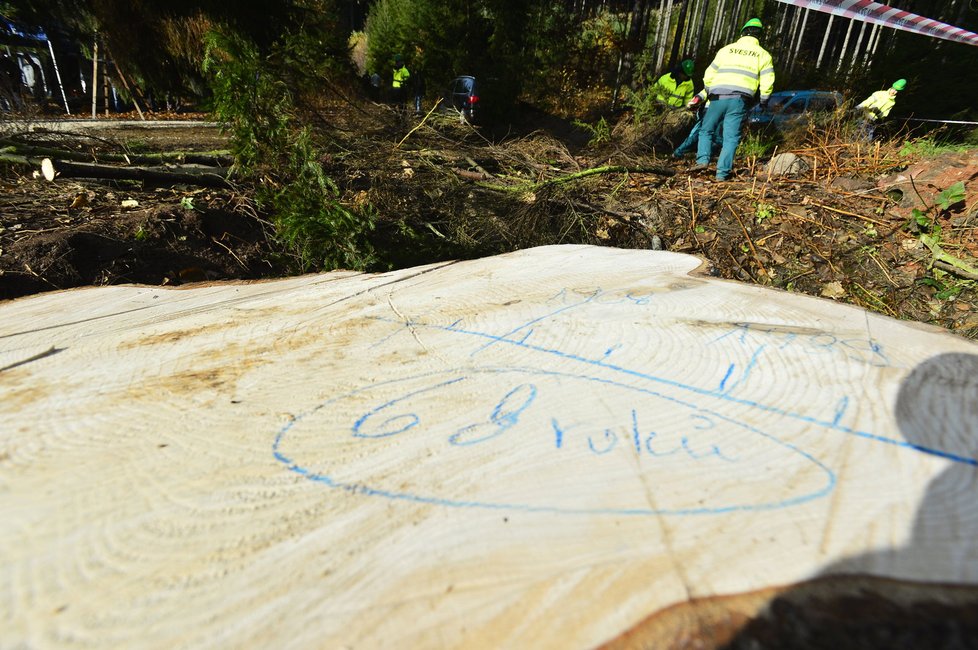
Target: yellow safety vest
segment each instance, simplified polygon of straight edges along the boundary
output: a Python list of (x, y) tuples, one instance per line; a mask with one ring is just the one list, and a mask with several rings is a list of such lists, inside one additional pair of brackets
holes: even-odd
[(715, 58), (704, 74), (704, 84), (709, 93), (722, 98), (741, 95), (751, 97), (759, 90), (761, 103), (767, 101), (773, 90), (775, 78), (772, 57), (759, 43), (756, 37), (744, 36), (735, 42), (725, 46), (719, 50)]
[(862, 108), (871, 114), (874, 119), (884, 118), (888, 115), (895, 104), (895, 98), (891, 97), (888, 90), (882, 90), (873, 93), (873, 94), (857, 106), (857, 108)]
[(655, 99), (669, 106), (676, 107), (683, 107), (693, 98), (693, 81), (688, 79), (678, 84), (671, 73), (666, 73), (659, 78), (655, 85)]
[(410, 73), (406, 67), (403, 66), (398, 69), (394, 69), (393, 73), (392, 88), (399, 88), (406, 84), (410, 76)]

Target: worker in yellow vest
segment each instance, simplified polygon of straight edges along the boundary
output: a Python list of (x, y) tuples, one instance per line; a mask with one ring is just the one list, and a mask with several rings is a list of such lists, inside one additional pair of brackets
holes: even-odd
[(869, 140), (873, 138), (876, 123), (889, 115), (895, 104), (897, 94), (906, 87), (906, 79), (899, 79), (887, 90), (881, 90), (873, 93), (866, 99), (855, 107), (861, 112), (862, 120), (861, 125)]
[(691, 101), (694, 94), (694, 88), (691, 76), (695, 65), (692, 60), (686, 59), (658, 79), (653, 88), (656, 101), (673, 108), (683, 108)]
[(697, 163), (693, 169), (705, 169), (710, 161), (715, 131), (722, 127), (722, 147), (717, 161), (716, 180), (727, 180), (731, 176), (734, 157), (741, 135), (741, 125), (749, 107), (758, 93), (761, 107), (766, 107), (774, 86), (775, 76), (772, 57), (758, 42), (763, 33), (763, 25), (759, 19), (753, 18), (746, 22), (737, 41), (721, 48), (704, 75), (704, 89), (699, 96), (710, 101), (701, 125), (697, 151)]
[(411, 75), (404, 63), (402, 55), (396, 54), (394, 58), (394, 65), (392, 75), (392, 89), (393, 101), (396, 106), (401, 107), (405, 104), (408, 81)]

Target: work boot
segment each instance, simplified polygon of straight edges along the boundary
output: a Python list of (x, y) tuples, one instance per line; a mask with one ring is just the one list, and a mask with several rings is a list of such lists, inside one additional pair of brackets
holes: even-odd
[(697, 172), (703, 171), (708, 169), (710, 165), (707, 163), (697, 163), (690, 167), (688, 171), (692, 173)]

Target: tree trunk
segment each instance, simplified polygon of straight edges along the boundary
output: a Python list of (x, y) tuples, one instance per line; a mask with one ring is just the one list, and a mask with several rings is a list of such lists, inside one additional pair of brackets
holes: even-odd
[(693, 46), (693, 37), (695, 33), (695, 22), (698, 9), (701, 0), (691, 0), (689, 4), (688, 14), (686, 17), (683, 32), (681, 59), (690, 58), (695, 59), (695, 50), (691, 49)]
[(673, 0), (667, 0), (666, 5), (665, 14), (663, 20), (663, 32), (660, 40), (660, 44), (656, 64), (657, 73), (660, 74), (664, 72), (663, 65), (664, 65), (666, 48), (671, 32), (671, 17), (673, 6)]
[(714, 14), (709, 43), (709, 47), (711, 54), (718, 49), (723, 27), (726, 11), (726, 7), (728, 0), (718, 0)]
[(625, 56), (625, 53), (621, 52), (619, 56), (614, 85), (611, 108), (612, 111), (616, 111), (618, 106), (618, 100), (623, 83), (623, 72)]
[(806, 8), (803, 11), (803, 16), (798, 33), (794, 38), (794, 44), (791, 55), (789, 70), (793, 70), (798, 58), (799, 54), (803, 47), (804, 43), (804, 38), (806, 31), (806, 27), (810, 13), (810, 9)]
[(743, 24), (738, 22), (741, 8), (744, 0), (735, 0), (735, 4), (731, 13), (727, 35), (725, 42), (730, 42), (736, 39)]
[(656, 31), (652, 55), (649, 59), (653, 69), (651, 74), (654, 76), (659, 72), (659, 52), (664, 46), (663, 24), (665, 19), (665, 4), (666, 0), (659, 0), (659, 5), (657, 10), (656, 23)]
[(227, 168), (190, 166), (168, 167), (126, 167), (56, 160), (45, 158), (41, 164), (41, 172), (46, 180), (52, 181), (59, 177), (66, 178), (91, 178), (145, 181), (162, 185), (186, 184), (213, 187), (230, 187), (226, 178), (228, 173)]
[(831, 30), (835, 15), (829, 15), (827, 24), (818, 56), (815, 68), (820, 69), (824, 54), (826, 50), (826, 47), (829, 41)]
[(0, 149), (0, 163), (2, 163), (24, 167), (36, 168), (41, 162), (39, 159), (10, 151), (9, 148)]
[[(710, 0), (701, 0), (695, 23), (695, 32), (693, 38), (693, 48), (691, 54), (699, 58), (702, 48), (702, 41), (703, 29), (705, 24), (707, 12)], [(697, 67), (703, 68), (706, 66), (701, 64)]]
[(837, 72), (841, 70), (844, 61), (847, 48), (855, 21), (850, 18), (845, 37), (838, 55), (836, 70)]
[(109, 117), (110, 91), (109, 66), (109, 60), (107, 55), (103, 61), (102, 70), (103, 111), (105, 117)]
[(789, 26), (780, 37), (780, 48), (787, 60), (785, 63), (790, 62), (791, 47), (793, 37), (796, 32), (801, 13), (801, 9), (795, 7), (791, 7), (791, 16)]
[(54, 159), (98, 163), (110, 162), (131, 165), (149, 165), (180, 164), (201, 165), (215, 167), (228, 167), (234, 162), (228, 151), (194, 152), (180, 152), (180, 151), (138, 154), (100, 153), (97, 157), (89, 153), (57, 149), (52, 147), (41, 147), (0, 139), (0, 145), (5, 146), (5, 151), (39, 159), (46, 157)]
[(871, 31), (869, 41), (867, 46), (863, 64), (866, 69), (870, 68), (878, 45), (880, 36), (883, 30), (881, 26), (876, 24)]
[(676, 29), (669, 61), (669, 67), (678, 64), (680, 60), (680, 51), (682, 44), (683, 36), (686, 26), (686, 22), (689, 9), (690, 0), (681, 0), (682, 3), (677, 21)]
[(96, 36), (93, 47), (91, 90), (92, 97), (91, 110), (91, 116), (93, 120), (97, 117), (97, 98), (98, 76), (98, 41)]
[(642, 36), (643, 28), (643, 19), (647, 10), (648, 0), (633, 0), (628, 27), (628, 33), (625, 40), (624, 51), (620, 54), (613, 98), (612, 109), (616, 108), (621, 87), (626, 84), (634, 84), (634, 64), (636, 53), (641, 51), (643, 44)]
[[(537, 247), (490, 257), (368, 274), (343, 271), (253, 282), (222, 282), (176, 288), (131, 285), (79, 288), (0, 302), (0, 582), (4, 648), (124, 646), (247, 648), (969, 648), (978, 596), (975, 418), (978, 360), (971, 340), (829, 300), (707, 276), (703, 259), (678, 253), (570, 245)], [(74, 249), (52, 244), (52, 254), (86, 254), (83, 236)]]
[(856, 70), (858, 62), (860, 50), (867, 26), (867, 22), (862, 22), (856, 42), (853, 49), (849, 70), (847, 74), (847, 77)]

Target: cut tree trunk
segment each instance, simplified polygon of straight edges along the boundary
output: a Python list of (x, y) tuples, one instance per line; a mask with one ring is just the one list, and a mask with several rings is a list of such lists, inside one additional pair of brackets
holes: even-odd
[(169, 163), (199, 165), (215, 167), (228, 167), (234, 162), (229, 151), (224, 150), (197, 152), (176, 151), (139, 154), (105, 153), (94, 154), (78, 151), (72, 151), (51, 147), (36, 146), (8, 139), (0, 139), (3, 153), (11, 153), (38, 159), (45, 157), (60, 160), (98, 163), (103, 162), (123, 163), (129, 165), (161, 165)]
[(57, 160), (46, 158), (41, 162), (41, 173), (46, 180), (52, 181), (59, 177), (70, 178), (88, 178), (143, 181), (163, 185), (185, 184), (212, 187), (230, 187), (227, 180), (228, 168), (184, 165), (164, 167), (128, 167)]
[[(958, 623), (954, 638), (969, 638), (978, 601), (978, 345), (962, 338), (834, 302), (691, 274), (702, 260), (681, 254), (580, 246), (555, 246), (373, 275), (339, 272), (256, 283), (209, 284), (194, 288), (116, 286), (65, 291), (0, 303), (0, 579), (4, 643), (12, 647), (217, 647), (592, 648), (600, 645), (657, 648), (715, 648), (751, 633), (752, 619), (766, 609), (783, 616), (779, 626), (733, 647), (802, 648), (808, 644), (769, 642), (770, 635), (813, 615), (820, 647), (848, 647), (861, 626), (888, 643), (912, 613)], [(935, 638), (939, 626), (921, 627), (927, 643), (886, 645), (890, 648), (960, 647)], [(833, 610), (845, 623), (835, 643), (823, 623)]]

